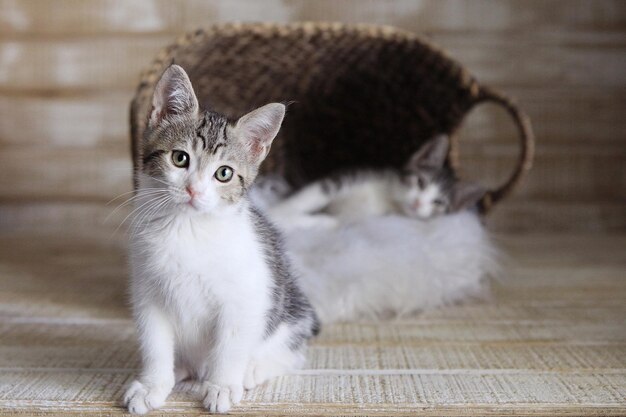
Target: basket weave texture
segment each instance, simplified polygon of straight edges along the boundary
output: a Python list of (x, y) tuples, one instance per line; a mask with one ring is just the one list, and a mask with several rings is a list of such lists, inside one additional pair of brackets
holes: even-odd
[(286, 25), (258, 24), (233, 24), (217, 25), (185, 35), (161, 51), (149, 69), (144, 72), (131, 106), (131, 135), (135, 169), (140, 164), (139, 145), (151, 107), (151, 95), (161, 74), (172, 62), (180, 65), (188, 72), (201, 105), (234, 118), (254, 108), (273, 101), (291, 103), (283, 126), (263, 167), (262, 171), (280, 173), (297, 186), (342, 169), (370, 167), (399, 167), (425, 141), (439, 133), (449, 133), (453, 139), (448, 162), (452, 168), (458, 168), (458, 144), (454, 136), (465, 115), (478, 103), (492, 101), (504, 107), (518, 127), (520, 139), (520, 154), (511, 176), (502, 186), (487, 193), (480, 204), (484, 212), (508, 194), (530, 168), (533, 155), (533, 136), (529, 120), (512, 101), (502, 94), (481, 85), (459, 64), (440, 50), (416, 35), (389, 27), (316, 23), (301, 23)]

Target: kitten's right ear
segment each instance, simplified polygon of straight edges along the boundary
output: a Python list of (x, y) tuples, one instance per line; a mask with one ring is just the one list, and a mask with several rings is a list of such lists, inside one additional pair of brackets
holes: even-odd
[(149, 121), (149, 126), (153, 128), (159, 125), (162, 121), (177, 115), (196, 114), (199, 108), (198, 102), (189, 78), (183, 68), (177, 65), (170, 65), (165, 71), (156, 85), (152, 100), (152, 109)]
[(480, 201), (487, 191), (484, 187), (476, 183), (470, 182), (457, 182), (453, 189), (453, 194), (452, 198), (451, 211), (455, 212), (474, 207)]
[(417, 169), (420, 168), (436, 168), (434, 169), (442, 168), (448, 155), (449, 145), (449, 139), (447, 135), (442, 134), (435, 137), (422, 145), (418, 151), (413, 154), (407, 164), (407, 168)]

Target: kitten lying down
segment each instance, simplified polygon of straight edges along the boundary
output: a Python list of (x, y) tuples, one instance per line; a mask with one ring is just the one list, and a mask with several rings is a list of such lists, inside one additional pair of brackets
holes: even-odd
[(359, 172), (317, 181), (286, 197), (290, 190), (284, 180), (277, 177), (263, 178), (253, 190), (252, 197), (266, 208), (274, 222), (285, 231), (286, 245), (301, 276), (301, 284), (323, 322), (343, 321), (398, 316), (458, 301), (482, 293), (484, 279), (495, 271), (496, 251), (474, 208), (484, 191), (479, 185), (457, 181), (445, 163), (449, 145), (447, 136), (438, 136), (424, 145), (411, 157), (401, 172), (391, 170)]
[(252, 196), (265, 200), (261, 203), (273, 219), (284, 228), (335, 226), (342, 223), (348, 223), (388, 214), (400, 214), (413, 218), (424, 220), (474, 207), (486, 191), (478, 184), (456, 180), (452, 171), (445, 163), (449, 148), (449, 138), (445, 135), (440, 135), (422, 145), (409, 159), (401, 171), (392, 169), (380, 170), (363, 170), (336, 175), (316, 181), (288, 196), (289, 189), (284, 180), (276, 177), (260, 179), (255, 186)]

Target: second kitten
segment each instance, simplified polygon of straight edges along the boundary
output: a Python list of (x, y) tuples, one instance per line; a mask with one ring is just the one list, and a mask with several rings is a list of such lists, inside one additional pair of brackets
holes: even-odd
[(338, 222), (349, 223), (376, 216), (392, 214), (400, 214), (423, 220), (468, 208), (475, 204), (484, 194), (484, 189), (476, 184), (459, 182), (445, 162), (449, 147), (448, 136), (440, 135), (426, 143), (411, 157), (402, 170), (360, 171), (326, 178), (312, 183), (270, 208), (270, 215), (284, 227), (305, 227), (317, 225), (332, 225)]

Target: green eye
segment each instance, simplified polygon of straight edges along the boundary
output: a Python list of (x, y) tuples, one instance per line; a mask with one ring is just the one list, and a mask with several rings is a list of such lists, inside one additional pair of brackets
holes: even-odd
[(189, 156), (186, 152), (178, 150), (174, 150), (172, 153), (172, 161), (175, 166), (181, 168), (185, 168), (189, 167), (189, 160), (190, 160)]
[(229, 181), (232, 179), (233, 175), (233, 169), (228, 166), (222, 166), (217, 169), (217, 170), (214, 175), (217, 180), (224, 183)]

